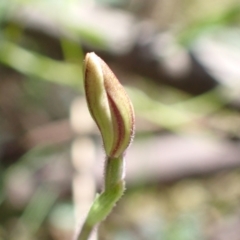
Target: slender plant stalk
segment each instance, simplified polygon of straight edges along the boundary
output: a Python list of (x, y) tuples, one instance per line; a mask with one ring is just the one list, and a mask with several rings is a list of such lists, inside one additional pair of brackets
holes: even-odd
[(110, 157), (106, 159), (105, 176), (105, 182), (104, 191), (98, 196), (96, 198), (90, 210), (83, 226), (80, 234), (76, 240), (88, 240), (92, 232), (97, 225), (107, 217), (112, 210), (116, 203), (121, 197), (123, 194), (125, 189), (124, 172), (124, 160), (122, 156), (118, 158), (110, 158)]

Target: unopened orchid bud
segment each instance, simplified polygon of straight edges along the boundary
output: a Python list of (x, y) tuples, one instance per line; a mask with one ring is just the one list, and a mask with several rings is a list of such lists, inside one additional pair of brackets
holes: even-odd
[(101, 133), (105, 150), (108, 157), (116, 158), (122, 155), (130, 144), (133, 137), (135, 121), (132, 104), (123, 87), (105, 62), (94, 53), (88, 53), (85, 58), (84, 67), (84, 81), (86, 97), (89, 110)]

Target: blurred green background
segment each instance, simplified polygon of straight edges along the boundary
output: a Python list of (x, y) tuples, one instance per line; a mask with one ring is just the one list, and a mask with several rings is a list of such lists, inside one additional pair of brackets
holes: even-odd
[[(240, 230), (240, 97), (240, 4), (238, 0), (193, 1), (185, 0), (67, 0), (0, 0), (0, 240), (32, 240), (36, 239), (63, 240), (71, 239), (75, 230), (76, 220), (76, 205), (81, 209), (85, 202), (84, 196), (94, 194), (94, 184), (100, 192), (104, 157), (98, 132), (89, 118), (84, 101), (82, 71), (83, 58), (86, 52), (94, 51), (108, 63), (125, 87), (133, 102), (136, 113), (136, 138), (127, 155), (127, 189), (122, 199), (99, 229), (99, 239), (132, 240), (136, 239), (187, 240), (197, 239), (204, 240), (240, 240)], [(79, 158), (88, 159), (90, 152), (96, 162), (78, 163)], [(74, 176), (79, 178), (78, 190), (72, 183)], [(89, 169), (89, 182), (80, 179)], [(90, 145), (81, 145), (86, 139)]]

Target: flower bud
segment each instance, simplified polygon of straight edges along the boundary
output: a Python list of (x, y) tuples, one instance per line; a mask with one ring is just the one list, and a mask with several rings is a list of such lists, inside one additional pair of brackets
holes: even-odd
[(89, 110), (101, 133), (105, 150), (108, 157), (118, 157), (123, 154), (131, 142), (134, 132), (135, 120), (133, 107), (131, 102), (124, 89), (106, 63), (94, 53), (88, 53), (85, 58), (84, 67), (84, 83), (87, 102)]

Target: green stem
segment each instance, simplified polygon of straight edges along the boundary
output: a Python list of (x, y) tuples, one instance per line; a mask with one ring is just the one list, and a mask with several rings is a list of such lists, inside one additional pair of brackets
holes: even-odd
[(91, 226), (89, 226), (85, 223), (87, 222), (85, 222), (81, 230), (81, 232), (77, 239), (80, 240), (85, 240), (89, 239), (89, 235), (90, 236), (93, 229), (93, 227)]
[(110, 189), (120, 181), (124, 178), (125, 171), (124, 167), (125, 169), (124, 163), (125, 165), (124, 159), (123, 157), (115, 158), (108, 157), (106, 161), (105, 170), (104, 183), (104, 187), (105, 191), (109, 190)]
[(92, 205), (78, 237), (77, 236), (77, 240), (88, 240), (95, 226), (105, 219), (110, 213), (118, 200), (120, 199), (124, 192), (125, 188), (125, 182), (123, 178), (124, 170), (124, 161), (122, 156), (118, 158), (110, 158), (110, 157), (106, 159), (105, 174), (105, 182), (104, 191), (98, 196), (97, 196)]

